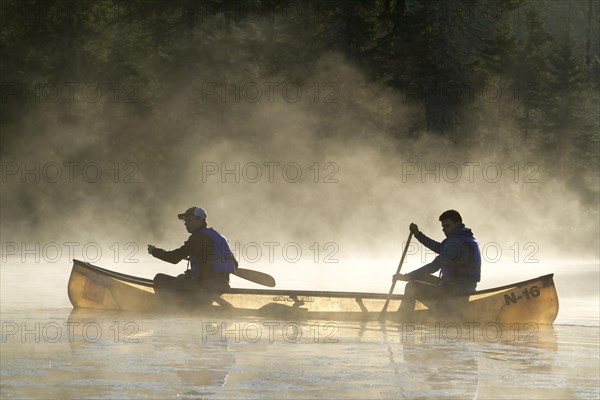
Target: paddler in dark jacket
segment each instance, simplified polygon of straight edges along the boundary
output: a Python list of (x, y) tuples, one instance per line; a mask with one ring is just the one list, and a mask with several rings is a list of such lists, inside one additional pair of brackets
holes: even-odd
[(206, 222), (207, 214), (203, 208), (197, 207), (191, 207), (182, 214), (178, 214), (178, 219), (183, 220), (187, 231), (192, 234), (180, 248), (170, 251), (164, 250), (148, 244), (148, 252), (153, 256), (162, 260), (175, 264), (184, 259), (188, 259), (190, 269), (176, 278), (165, 274), (157, 274), (154, 279), (156, 288), (160, 291), (160, 289), (182, 292), (196, 291), (200, 290), (207, 293), (221, 293), (229, 288), (229, 274), (234, 272), (238, 265), (226, 239), (212, 228), (208, 227)]
[[(405, 295), (400, 307), (401, 317), (405, 319), (410, 318), (414, 309), (416, 300), (426, 303), (450, 296), (464, 296), (475, 291), (477, 284), (480, 280), (481, 268), (481, 259), (479, 246), (473, 235), (472, 231), (463, 225), (461, 216), (456, 210), (448, 210), (441, 214), (439, 218), (446, 238), (440, 243), (428, 237), (420, 231), (416, 224), (411, 223), (409, 228), (419, 242), (439, 255), (430, 263), (418, 269), (407, 274), (395, 274), (392, 279), (397, 280), (409, 281), (405, 289)], [(441, 279), (431, 275), (441, 269)]]

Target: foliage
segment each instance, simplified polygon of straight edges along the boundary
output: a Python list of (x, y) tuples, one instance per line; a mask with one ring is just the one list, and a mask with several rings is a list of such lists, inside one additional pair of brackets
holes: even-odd
[[(195, 1), (108, 0), (71, 2), (55, 0), (2, 0), (0, 42), (3, 95), (0, 117), (3, 125), (1, 153), (4, 158), (14, 150), (19, 136), (40, 134), (26, 128), (33, 115), (45, 115), (49, 106), (23, 107), (23, 96), (11, 96), (12, 83), (31, 88), (33, 82), (102, 82), (120, 99), (135, 96), (126, 111), (106, 101), (90, 112), (66, 101), (56, 115), (57, 123), (78, 124), (127, 116), (118, 127), (112, 124), (108, 140), (114, 147), (134, 142), (137, 155), (151, 159), (164, 157), (162, 144), (178, 140), (189, 132), (174, 110), (184, 104), (193, 110), (202, 81), (257, 81), (275, 76), (294, 81), (303, 80), (306, 70), (314, 70), (322, 54), (339, 53), (379, 84), (407, 97), (420, 111), (401, 123), (390, 112), (382, 116), (381, 130), (400, 141), (413, 139), (428, 131), (457, 146), (465, 144), (502, 153), (522, 144), (528, 151), (545, 153), (547, 165), (575, 180), (585, 202), (592, 205), (597, 199), (598, 141), (598, 74), (599, 66), (598, 3), (590, 1), (460, 0), (312, 0), (301, 2), (281, 0)], [(161, 138), (131, 128), (131, 119), (143, 120), (158, 111), (177, 128)], [(519, 104), (482, 105), (464, 93), (477, 92), (491, 83), (500, 85)], [(499, 126), (510, 127), (515, 143), (508, 143)], [(458, 92), (457, 96), (439, 96), (444, 91)], [(324, 127), (319, 134), (331, 134)], [(174, 96), (188, 100), (178, 103)]]

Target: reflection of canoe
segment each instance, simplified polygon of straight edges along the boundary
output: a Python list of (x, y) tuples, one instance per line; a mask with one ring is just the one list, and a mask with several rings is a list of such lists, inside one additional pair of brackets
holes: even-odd
[[(203, 312), (225, 316), (255, 315), (285, 319), (294, 318), (336, 320), (373, 320), (377, 318), (386, 300), (386, 294), (341, 292), (247, 289), (231, 289), (213, 301), (212, 306), (204, 306)], [(558, 299), (553, 280), (553, 274), (509, 285), (476, 292), (458, 303), (451, 304), (450, 299), (445, 299), (439, 306), (431, 307), (437, 311), (435, 316), (423, 305), (417, 303), (417, 320), (448, 319), (466, 321), (480, 321), (506, 323), (516, 322), (550, 324), (555, 320), (558, 312)], [(69, 298), (74, 307), (110, 310), (141, 311), (152, 311), (174, 307), (155, 294), (153, 281), (107, 270), (75, 259), (68, 285)], [(403, 295), (393, 295), (386, 315), (388, 319), (397, 319), (397, 311)], [(440, 318), (440, 310), (452, 309), (452, 313)]]

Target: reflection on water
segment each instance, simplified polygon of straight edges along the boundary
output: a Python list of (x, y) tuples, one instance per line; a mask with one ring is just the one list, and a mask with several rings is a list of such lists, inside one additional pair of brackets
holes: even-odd
[(199, 343), (188, 340), (184, 320), (144, 320), (138, 315), (126, 315), (98, 313), (96, 317), (89, 313), (79, 317), (76, 312), (61, 318), (53, 318), (48, 314), (64, 314), (45, 312), (46, 318), (30, 316), (23, 318), (3, 313), (2, 360), (2, 397), (68, 398), (99, 397), (115, 398), (128, 397), (148, 397), (203, 396), (212, 394), (226, 382), (229, 369), (235, 363), (235, 355), (228, 350), (228, 344), (218, 341)]
[(4, 309), (2, 313), (1, 398), (249, 398), (457, 398), (553, 399), (599, 397), (599, 331), (597, 327), (558, 325), (554, 327), (447, 324), (426, 326), (405, 324), (339, 323), (324, 321), (277, 321), (257, 319), (215, 320), (196, 315), (155, 316), (144, 314), (70, 311), (70, 309), (21, 311)]
[[(407, 324), (339, 323), (328, 321), (277, 321), (258, 319), (218, 320), (196, 315), (164, 315), (71, 311), (65, 289), (69, 271), (56, 268), (17, 265), (12, 269), (3, 264), (0, 282), (2, 336), (0, 343), (0, 397), (65, 399), (94, 398), (261, 398), (265, 399), (298, 398), (356, 398), (535, 399), (600, 399), (599, 380), (600, 344), (598, 296), (577, 298), (561, 296), (560, 312), (554, 327), (520, 326), (469, 326), (461, 325), (419, 326)], [(559, 294), (570, 282), (556, 278)], [(597, 280), (589, 279), (587, 286), (597, 288)], [(579, 288), (580, 280), (570, 286)]]

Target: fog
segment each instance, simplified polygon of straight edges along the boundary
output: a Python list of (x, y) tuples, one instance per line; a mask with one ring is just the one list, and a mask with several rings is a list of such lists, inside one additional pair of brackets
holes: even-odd
[[(164, 71), (159, 82), (136, 83), (133, 103), (114, 101), (110, 87), (103, 87), (104, 98), (98, 102), (86, 101), (76, 89), (73, 101), (66, 101), (67, 83), (78, 78), (67, 76), (62, 84), (61, 102), (45, 101), (44, 88), (35, 88), (35, 79), (24, 84), (34, 101), (20, 102), (25, 120), (4, 122), (3, 135), (11, 136), (2, 152), (1, 230), (3, 262), (62, 266), (68, 271), (71, 258), (82, 258), (107, 267), (151, 277), (156, 272), (180, 273), (185, 264), (174, 267), (153, 259), (144, 251), (148, 243), (170, 250), (181, 245), (188, 235), (177, 215), (193, 205), (207, 209), (209, 224), (228, 238), (242, 267), (269, 272), (286, 288), (385, 291), (400, 259), (411, 221), (433, 239), (443, 239), (438, 217), (444, 210), (457, 209), (484, 249), (483, 286), (507, 283), (514, 277), (525, 279), (547, 273), (568, 273), (578, 264), (596, 266), (599, 258), (598, 171), (581, 170), (580, 187), (573, 188), (572, 169), (561, 175), (547, 168), (555, 154), (541, 149), (534, 152), (515, 128), (512, 112), (521, 105), (506, 95), (498, 101), (475, 84), (469, 105), (488, 117), (488, 129), (465, 133), (460, 140), (413, 125), (414, 117), (423, 114), (422, 104), (370, 77), (359, 63), (334, 50), (318, 54), (298, 54), (298, 66), (287, 76), (263, 66), (275, 62), (286, 47), (268, 46), (250, 51), (234, 40), (256, 34), (256, 29), (242, 27), (212, 46), (213, 53), (182, 56), (183, 66), (175, 72)], [(413, 240), (404, 271), (409, 271), (433, 259)], [(170, 90), (151, 98), (155, 87), (167, 84)], [(93, 71), (87, 71), (81, 82), (93, 81)], [(199, 60), (194, 68), (185, 64), (189, 59)], [(147, 68), (159, 68), (150, 57)], [(150, 103), (152, 112), (139, 112)], [(205, 19), (204, 26), (216, 23)]]

